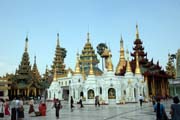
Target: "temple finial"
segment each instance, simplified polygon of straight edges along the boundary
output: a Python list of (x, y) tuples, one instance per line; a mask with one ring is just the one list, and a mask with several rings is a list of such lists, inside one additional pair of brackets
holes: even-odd
[(27, 52), (28, 46), (28, 35), (26, 35), (25, 44), (25, 52)]
[(123, 44), (123, 39), (121, 34), (120, 46), (120, 49), (124, 49)]
[(34, 64), (36, 64), (36, 54), (34, 57)]
[(89, 35), (89, 31), (87, 34), (87, 41), (89, 44), (90, 39)]
[(136, 39), (139, 39), (139, 33), (138, 28), (138, 24), (136, 24)]
[(59, 46), (59, 33), (57, 33), (57, 46)]

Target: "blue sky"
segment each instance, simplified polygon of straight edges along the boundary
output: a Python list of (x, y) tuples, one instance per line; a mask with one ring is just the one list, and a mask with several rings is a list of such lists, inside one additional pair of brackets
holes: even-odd
[(0, 77), (6, 73), (14, 73), (20, 63), (24, 49), (26, 35), (28, 34), (29, 40), (29, 46), (28, 50), (31, 64), (33, 64), (34, 59), (34, 55), (36, 55), (38, 68), (41, 74), (44, 73), (46, 65), (50, 68), (54, 57), (56, 44), (56, 34), (60, 33), (60, 46), (66, 48), (67, 52), (67, 56), (65, 59), (66, 68), (70, 67), (74, 70), (77, 51), (81, 52), (86, 42), (86, 35), (89, 30), (90, 33), (90, 40), (94, 48), (101, 42), (106, 42), (111, 49), (113, 55), (112, 60), (115, 68), (119, 60), (119, 46), (120, 36), (123, 35), (124, 45), (125, 49), (132, 51), (133, 43), (135, 39), (135, 29), (136, 23), (138, 23), (140, 36), (150, 61), (153, 57), (155, 63), (158, 59), (161, 65), (164, 69), (168, 58), (168, 53), (176, 53), (178, 48), (180, 48), (179, 40), (180, 40), (180, 0), (150, 0), (152, 1), (139, 0), (67, 0), (0, 0), (0, 41), (1, 45), (0, 50)]

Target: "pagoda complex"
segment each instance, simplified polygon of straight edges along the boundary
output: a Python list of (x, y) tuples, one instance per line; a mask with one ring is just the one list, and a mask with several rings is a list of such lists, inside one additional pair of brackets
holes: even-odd
[[(99, 95), (100, 101), (101, 103), (106, 104), (118, 104), (122, 102), (136, 102), (138, 101), (138, 97), (141, 93), (144, 97), (146, 101), (148, 97), (147, 83), (142, 81), (144, 81), (144, 77), (141, 75), (140, 70), (138, 54), (136, 54), (136, 71), (133, 75), (130, 64), (129, 57), (127, 61), (127, 67), (126, 64), (125, 57), (121, 57), (124, 61), (124, 63), (121, 68), (122, 68), (126, 67), (125, 74), (120, 76), (116, 75), (114, 70), (112, 61), (111, 59), (112, 55), (110, 50), (104, 45), (100, 46), (104, 48), (101, 55), (105, 60), (105, 67), (104, 71), (101, 71), (98, 67), (99, 60), (98, 60), (94, 50), (90, 42), (89, 33), (87, 33), (87, 39), (84, 47), (81, 54), (77, 54), (76, 59), (75, 71), (68, 71), (68, 72), (67, 76), (59, 78), (58, 79), (57, 74), (54, 74), (54, 78), (48, 90), (48, 98), (46, 99), (52, 100), (55, 98), (66, 100), (67, 97), (72, 96), (74, 100), (74, 101), (78, 101), (82, 96), (84, 103), (89, 104), (94, 104), (94, 98)], [(64, 90), (66, 84), (68, 90), (70, 91), (66, 95)], [(121, 43), (122, 45), (123, 41), (121, 38)], [(129, 52), (127, 52), (127, 57), (129, 54)], [(53, 71), (56, 73), (56, 69)]]
[(11, 86), (11, 90), (9, 90), (9, 94), (10, 98), (11, 99), (15, 97), (21, 96), (26, 97), (36, 97), (41, 95), (43, 89), (41, 81), (41, 77), (38, 70), (36, 62), (36, 57), (34, 58), (34, 62), (33, 69), (31, 69), (30, 60), (29, 62), (28, 45), (28, 37), (26, 37), (25, 42), (25, 49), (22, 58), (21, 62), (18, 69), (16, 71), (15, 75), (13, 75), (10, 79), (12, 82)]
[[(153, 96), (157, 95), (166, 96), (164, 95), (169, 95), (168, 77), (168, 76), (164, 70), (163, 71), (159, 65), (159, 60), (156, 64), (153, 62), (153, 58), (150, 62), (147, 58), (147, 53), (144, 52), (144, 48), (142, 45), (143, 43), (139, 37), (138, 26), (137, 24), (136, 26), (136, 38), (134, 42), (134, 49), (133, 47), (134, 52), (132, 53), (131, 54), (132, 58), (133, 58), (130, 62), (130, 63), (132, 70), (133, 73), (139, 73), (143, 75), (144, 77), (144, 81), (142, 82), (147, 82), (148, 86), (148, 91), (149, 95), (153, 95)], [(116, 71), (116, 75), (124, 75), (126, 71), (126, 66), (125, 68), (123, 60), (124, 56), (124, 54), (125, 53), (121, 52), (120, 59), (119, 63), (117, 67), (118, 68)], [(136, 55), (138, 55), (139, 61), (140, 70), (137, 70), (136, 67)], [(123, 51), (123, 47), (121, 44), (121, 51)]]

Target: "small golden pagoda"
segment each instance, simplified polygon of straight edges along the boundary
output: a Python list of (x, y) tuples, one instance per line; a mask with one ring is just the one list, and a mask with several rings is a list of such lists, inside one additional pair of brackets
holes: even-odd
[(124, 66), (125, 66), (126, 62), (124, 53), (124, 49), (122, 36), (121, 35), (120, 46), (120, 57), (118, 65), (117, 65), (115, 74), (116, 74), (120, 73)]
[(75, 69), (75, 74), (80, 74), (81, 73), (80, 69), (79, 58), (79, 53), (77, 53), (77, 57)]

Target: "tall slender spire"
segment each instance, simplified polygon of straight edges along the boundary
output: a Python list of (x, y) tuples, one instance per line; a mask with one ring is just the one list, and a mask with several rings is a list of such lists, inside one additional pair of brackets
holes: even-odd
[(36, 56), (34, 56), (34, 64), (32, 70), (32, 74), (33, 72), (34, 79), (39, 80), (41, 79), (41, 77), (39, 73), (38, 68), (36, 62)]
[(79, 53), (77, 53), (77, 57), (75, 69), (75, 73), (78, 74), (80, 73), (80, 69), (79, 58)]
[(27, 34), (25, 41), (25, 52), (27, 52), (28, 48), (28, 36)]
[(127, 59), (126, 72), (126, 73), (131, 72), (132, 72), (132, 71), (129, 60), (129, 51), (127, 49), (126, 53)]
[(59, 33), (57, 33), (57, 46), (59, 46)]
[(36, 56), (34, 56), (34, 64), (36, 64)]
[(121, 34), (120, 46), (120, 49), (123, 50), (124, 50), (124, 46), (123, 48), (124, 44), (123, 46), (123, 39)]
[(125, 60), (124, 50), (123, 43), (123, 39), (121, 34), (120, 45), (120, 56), (118, 64), (116, 68), (116, 74), (119, 74), (125, 65), (126, 61)]
[(138, 28), (138, 24), (136, 24), (136, 39), (139, 39), (139, 33)]
[(90, 67), (89, 71), (89, 75), (94, 75), (93, 65), (92, 58), (91, 59)]
[(139, 63), (139, 60), (138, 53), (136, 53), (136, 63), (135, 74), (141, 74)]
[(90, 39), (89, 35), (89, 31), (87, 34), (87, 41), (89, 44)]

